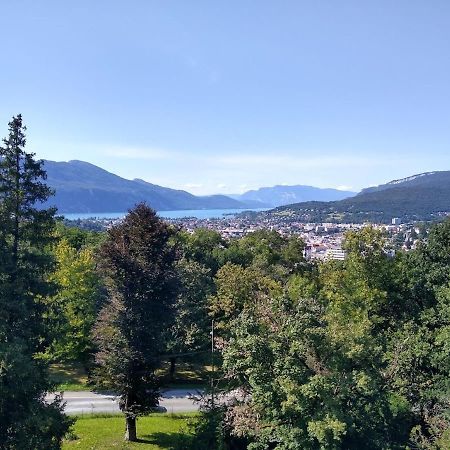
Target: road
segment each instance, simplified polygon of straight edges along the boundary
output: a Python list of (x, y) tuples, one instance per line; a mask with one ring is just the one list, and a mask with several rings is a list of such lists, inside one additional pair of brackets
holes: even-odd
[[(115, 413), (120, 412), (118, 404), (113, 395), (101, 394), (88, 391), (79, 392), (71, 391), (67, 391), (63, 393), (63, 399), (65, 403), (64, 411), (68, 414), (110, 413)], [(164, 390), (160, 402), (161, 411), (170, 413), (185, 412), (193, 412), (199, 409), (198, 405), (192, 397), (200, 393), (196, 390), (178, 389)], [(54, 398), (54, 394), (48, 394), (46, 398), (49, 402)]]

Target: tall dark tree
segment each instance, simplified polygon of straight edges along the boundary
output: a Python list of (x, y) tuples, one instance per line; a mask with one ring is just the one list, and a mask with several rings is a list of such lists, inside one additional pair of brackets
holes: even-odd
[(50, 197), (51, 191), (45, 183), (46, 174), (42, 166), (42, 161), (35, 161), (34, 154), (25, 152), (26, 137), (22, 118), (19, 114), (9, 124), (9, 134), (0, 148), (0, 427), (0, 449), (58, 449), (70, 422), (62, 415), (59, 399), (49, 404), (44, 401), (45, 394), (51, 387), (45, 366), (35, 355), (42, 350), (43, 334), (42, 303), (38, 300), (51, 292), (51, 286), (45, 279), (52, 266), (52, 260), (46, 249), (51, 240), (54, 227), (54, 209), (37, 208)]
[(98, 380), (119, 394), (120, 400), (119, 404), (126, 417), (126, 440), (136, 441), (136, 417), (149, 412), (158, 405), (159, 391), (159, 383), (155, 373), (160, 361), (160, 356), (165, 347), (163, 336), (171, 320), (172, 307), (176, 297), (178, 285), (175, 267), (176, 251), (169, 241), (175, 231), (157, 217), (155, 212), (144, 204), (140, 204), (130, 211), (122, 223), (112, 228), (101, 252), (109, 297), (101, 312), (95, 330), (95, 336), (99, 349), (95, 359), (99, 366)]

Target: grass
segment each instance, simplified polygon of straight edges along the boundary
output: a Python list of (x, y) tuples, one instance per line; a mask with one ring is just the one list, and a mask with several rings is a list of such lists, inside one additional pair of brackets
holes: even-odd
[[(170, 365), (168, 361), (165, 361), (160, 369), (156, 373), (161, 379), (164, 388), (175, 389), (203, 389), (209, 382), (211, 370), (210, 366), (181, 361), (177, 363), (174, 380), (169, 380), (169, 369)], [(88, 376), (82, 364), (74, 362), (72, 363), (55, 363), (50, 366), (50, 378), (56, 385), (56, 391), (88, 391), (93, 389), (88, 383)]]
[(180, 450), (187, 449), (193, 438), (188, 429), (189, 422), (195, 420), (196, 414), (155, 414), (137, 419), (137, 431), (139, 442), (133, 443), (123, 442), (125, 422), (123, 415), (90, 415), (77, 418), (73, 428), (72, 437), (64, 441), (62, 449), (67, 450), (73, 449), (82, 450), (106, 450), (115, 449), (126, 450), (131, 449), (154, 450)]
[(211, 366), (181, 361), (177, 361), (175, 375), (173, 380), (170, 380), (169, 375), (169, 370), (170, 364), (168, 361), (164, 361), (161, 368), (156, 372), (163, 382), (163, 386), (166, 388), (179, 389), (202, 389), (209, 383), (211, 371)]
[(56, 385), (56, 391), (88, 391), (92, 389), (88, 384), (88, 377), (86, 372), (82, 365), (78, 363), (66, 363), (62, 364), (52, 364), (50, 367), (50, 378)]

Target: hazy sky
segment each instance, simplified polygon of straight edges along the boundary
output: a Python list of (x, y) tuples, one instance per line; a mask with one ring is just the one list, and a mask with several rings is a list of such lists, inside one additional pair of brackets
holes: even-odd
[(251, 188), (285, 183), (357, 189), (425, 171), (450, 170), (450, 1), (446, 0), (311, 0), (307, 1), (147, 0), (0, 1), (0, 135), (6, 134), (9, 117), (21, 112), (28, 127), (29, 148), (40, 157), (59, 161), (77, 159), (88, 161), (127, 178), (137, 178), (199, 194), (239, 192)]

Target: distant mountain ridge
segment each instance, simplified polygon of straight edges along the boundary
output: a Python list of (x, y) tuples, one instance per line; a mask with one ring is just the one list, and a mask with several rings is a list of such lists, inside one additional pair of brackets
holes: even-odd
[[(128, 180), (89, 163), (81, 161), (57, 162), (47, 160), (43, 163), (48, 176), (47, 182), (57, 193), (49, 200), (48, 204), (57, 206), (60, 213), (101, 213), (126, 211), (137, 203), (144, 201), (158, 211), (177, 210), (213, 209), (246, 209), (281, 204), (269, 214), (290, 214), (303, 221), (389, 222), (392, 217), (400, 217), (406, 220), (430, 220), (450, 212), (450, 171), (438, 171), (422, 173), (373, 187), (366, 188), (356, 195), (352, 192), (333, 189), (322, 189), (303, 185), (266, 187), (231, 197), (224, 195), (196, 196), (188, 192), (160, 186), (139, 179)], [(296, 202), (298, 198), (312, 198), (312, 201)], [(294, 203), (284, 206), (283, 204), (294, 199)]]
[(55, 190), (55, 196), (49, 199), (48, 204), (57, 206), (59, 213), (97, 213), (126, 211), (137, 203), (145, 201), (153, 208), (160, 211), (190, 209), (244, 209), (250, 207), (244, 203), (223, 195), (215, 195), (199, 197), (182, 190), (177, 190), (163, 187), (140, 180), (130, 180), (120, 177), (90, 163), (76, 160), (65, 162), (59, 162), (44, 160), (44, 167), (47, 172), (47, 184)]
[(450, 212), (450, 171), (436, 171), (415, 175), (399, 180), (394, 180), (388, 183), (365, 189), (353, 197), (338, 201), (326, 202), (304, 202), (280, 207), (273, 210), (268, 214), (276, 214), (293, 215), (296, 219), (311, 222), (363, 222), (367, 221), (387, 223), (394, 217), (399, 217), (406, 221), (415, 220), (433, 220), (444, 216)]
[(44, 167), (47, 172), (47, 182), (55, 191), (55, 196), (49, 200), (47, 204), (57, 206), (60, 213), (101, 213), (126, 211), (135, 204), (144, 201), (157, 211), (178, 210), (267, 208), (306, 199), (318, 200), (343, 198), (355, 193), (341, 191), (334, 189), (322, 189), (309, 186), (281, 186), (267, 187), (233, 196), (223, 195), (197, 196), (185, 191), (159, 186), (140, 179), (128, 180), (87, 162), (76, 160), (65, 162), (59, 162), (44, 160)]
[(393, 180), (387, 183), (376, 186), (369, 187), (362, 190), (360, 194), (371, 192), (377, 192), (383, 190), (389, 189), (395, 187), (399, 185), (406, 186), (416, 186), (425, 185), (430, 183), (435, 184), (440, 180), (446, 182), (449, 171), (434, 171), (430, 172), (426, 172), (410, 176), (400, 179)]
[(329, 188), (321, 188), (305, 185), (278, 185), (271, 187), (265, 187), (255, 190), (251, 190), (239, 195), (232, 195), (231, 197), (240, 201), (257, 201), (275, 207), (294, 203), (310, 201), (328, 201), (339, 200), (356, 195), (356, 192), (352, 192)]

